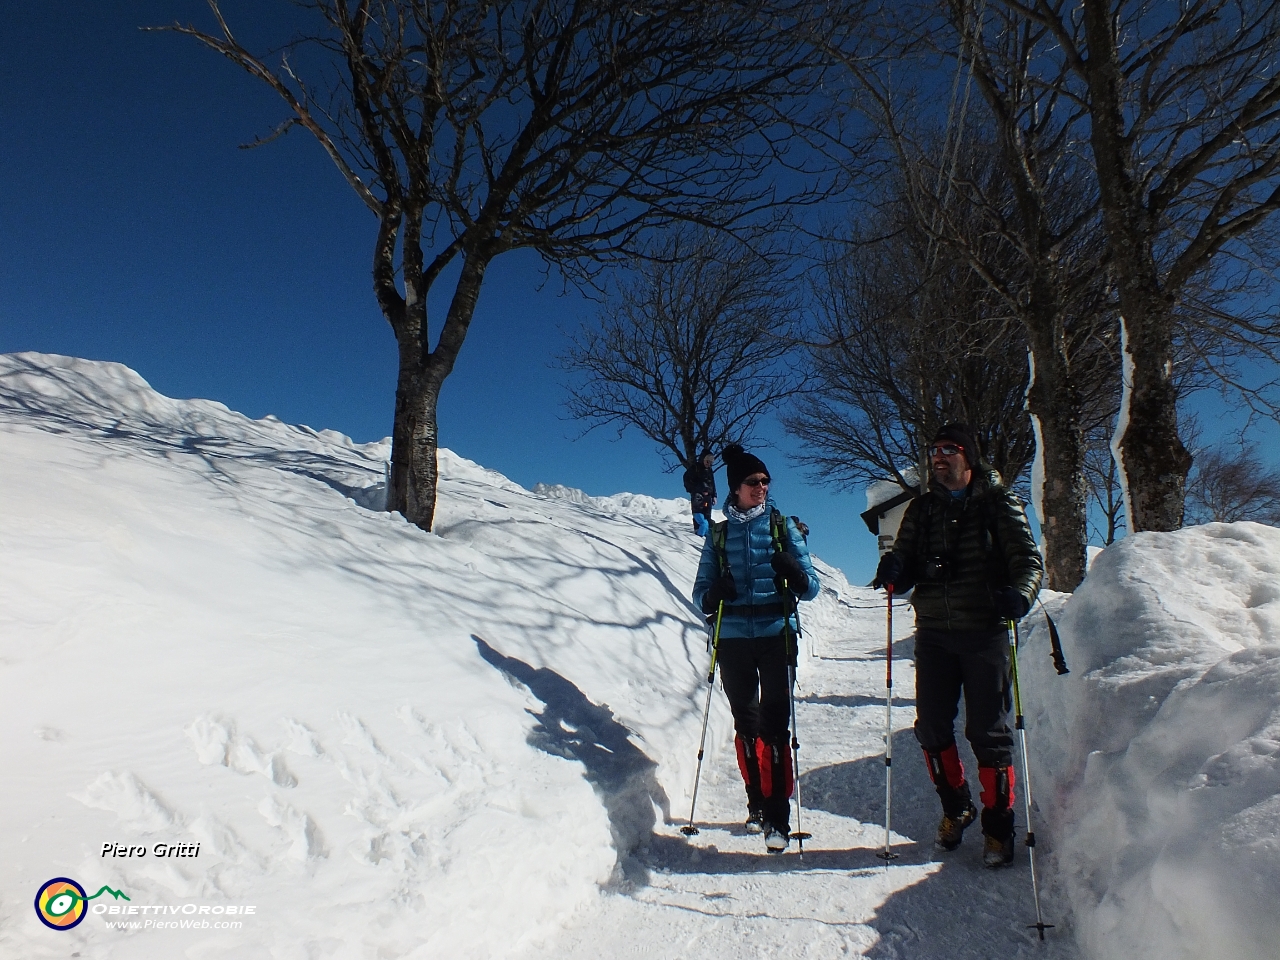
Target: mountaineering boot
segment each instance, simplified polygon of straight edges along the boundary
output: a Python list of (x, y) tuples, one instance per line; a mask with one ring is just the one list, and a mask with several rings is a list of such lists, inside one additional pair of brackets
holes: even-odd
[(1014, 776), (1012, 768), (1008, 766), (991, 767), (979, 765), (979, 778), (982, 786), (981, 797), (983, 808), (981, 816), (982, 828), (985, 838), (983, 861), (986, 866), (996, 868), (1010, 864), (1014, 858), (1014, 814), (1012, 808), (1014, 800)]
[(765, 829), (763, 812), (758, 809), (751, 809), (745, 824), (745, 829), (748, 834), (756, 835), (762, 833)]
[(944, 812), (938, 830), (935, 842), (940, 849), (948, 851), (956, 849), (961, 843), (964, 830), (978, 817), (956, 746), (953, 742), (942, 750), (924, 750), (928, 772), (939, 796)]
[(983, 861), (985, 866), (989, 868), (998, 868), (1011, 864), (1014, 858), (1014, 839), (1011, 831), (1009, 836), (1002, 839), (989, 835), (984, 838), (984, 846)]
[(978, 812), (975, 806), (970, 802), (966, 808), (956, 817), (944, 812), (939, 825), (935, 842), (937, 847), (946, 851), (953, 851), (961, 844), (964, 830), (977, 819)]
[(779, 854), (785, 851), (789, 843), (789, 831), (780, 829), (771, 823), (765, 826), (764, 832), (766, 849), (772, 854)]

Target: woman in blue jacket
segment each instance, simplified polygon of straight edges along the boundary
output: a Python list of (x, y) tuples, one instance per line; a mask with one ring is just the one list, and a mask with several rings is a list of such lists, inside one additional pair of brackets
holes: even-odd
[(788, 741), (791, 667), (797, 662), (795, 600), (812, 600), (820, 590), (803, 537), (793, 521), (779, 514), (769, 496), (770, 474), (762, 461), (734, 443), (723, 451), (729, 487), (723, 524), (716, 524), (705, 542), (692, 597), (708, 617), (720, 616), (718, 657), (721, 679), (735, 722), (737, 759), (746, 787), (748, 810), (747, 831), (764, 834), (768, 851), (778, 853), (786, 849), (789, 839), (789, 800), (793, 787), (792, 759)]

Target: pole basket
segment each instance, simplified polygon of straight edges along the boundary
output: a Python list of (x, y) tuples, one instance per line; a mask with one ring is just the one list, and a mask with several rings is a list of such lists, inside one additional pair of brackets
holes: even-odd
[(691, 824), (681, 827), (680, 832), (686, 836), (694, 836), (699, 834), (699, 829)]
[(887, 863), (891, 861), (899, 858), (899, 854), (887, 849), (876, 852), (875, 856)]
[(1037, 929), (1041, 941), (1045, 941), (1045, 930), (1054, 928), (1054, 924), (1040, 922), (1027, 925), (1028, 929)]

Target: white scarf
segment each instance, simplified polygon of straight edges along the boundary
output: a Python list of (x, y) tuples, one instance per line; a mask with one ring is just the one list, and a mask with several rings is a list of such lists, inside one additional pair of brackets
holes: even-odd
[(729, 517), (737, 522), (748, 522), (762, 515), (768, 506), (768, 502), (766, 501), (744, 512), (739, 510), (736, 506), (730, 505), (726, 506), (726, 512)]

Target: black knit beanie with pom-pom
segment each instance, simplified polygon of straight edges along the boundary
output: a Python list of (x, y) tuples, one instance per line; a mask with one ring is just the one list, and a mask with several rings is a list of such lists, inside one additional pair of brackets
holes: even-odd
[(763, 473), (769, 477), (768, 468), (759, 458), (745, 451), (740, 444), (730, 444), (723, 449), (722, 458), (726, 466), (728, 485), (730, 493), (736, 492), (746, 478), (758, 473)]

